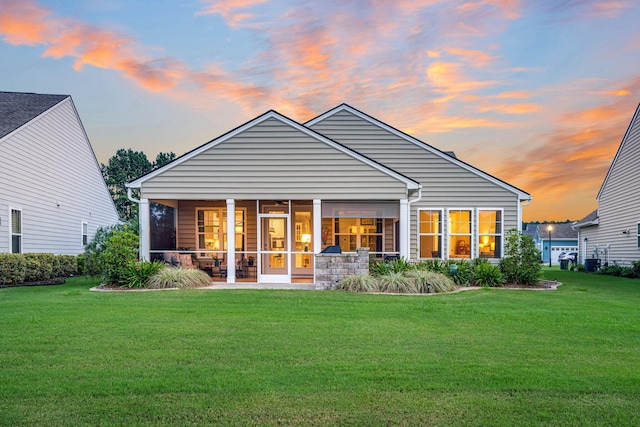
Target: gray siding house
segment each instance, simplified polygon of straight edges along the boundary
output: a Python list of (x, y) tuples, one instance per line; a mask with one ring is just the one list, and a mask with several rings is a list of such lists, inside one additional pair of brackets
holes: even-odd
[(102, 176), (100, 168), (72, 100), (69, 95), (52, 95), (29, 93), (0, 92), (0, 252), (24, 253), (35, 252), (76, 255), (84, 251), (84, 245), (91, 240), (98, 227), (111, 225), (119, 221), (118, 215)]
[[(223, 266), (227, 282), (234, 282), (240, 273), (243, 280), (288, 282), (315, 278), (314, 256), (329, 246), (339, 246), (343, 252), (354, 252), (361, 247), (368, 248), (374, 257), (397, 256), (414, 259), (502, 258), (505, 233), (511, 228), (520, 229), (522, 203), (532, 200), (529, 194), (458, 159), (450, 153), (443, 152), (347, 105), (343, 104), (302, 125), (272, 110), (201, 146), (166, 165), (128, 184), (129, 189), (140, 189), (141, 253), (147, 259), (162, 256), (169, 250), (191, 253), (200, 265), (210, 267), (213, 261)], [(159, 231), (158, 212), (167, 212), (174, 225), (172, 247), (158, 247), (153, 236)], [(227, 268), (234, 263), (243, 268)]]
[(596, 198), (598, 205), (598, 209), (572, 225), (579, 233), (579, 257), (582, 262), (589, 258), (600, 258), (602, 264), (606, 263), (627, 264), (640, 258), (640, 106), (638, 106), (601, 186)]

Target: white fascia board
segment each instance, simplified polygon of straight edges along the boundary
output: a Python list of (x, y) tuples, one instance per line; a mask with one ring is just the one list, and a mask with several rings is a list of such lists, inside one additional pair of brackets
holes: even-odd
[(636, 121), (640, 119), (640, 104), (639, 104), (625, 133), (623, 138), (613, 159), (605, 177), (596, 197), (596, 200), (599, 201), (602, 192), (605, 187), (609, 177), (619, 156), (631, 130), (634, 125)]
[(387, 167), (320, 134), (272, 110), (266, 113), (199, 147), (191, 151), (162, 167), (132, 182), (124, 185), (129, 188), (140, 188), (143, 182), (156, 176), (231, 138), (264, 121), (272, 118), (280, 121), (304, 133), (313, 138), (322, 142), (378, 170), (406, 184), (408, 190), (415, 190), (421, 187), (419, 183)]
[(305, 123), (304, 126), (311, 126), (341, 111), (347, 111), (407, 141), (463, 168), (490, 181), (495, 184), (516, 194), (520, 201), (528, 201), (532, 200), (531, 195), (495, 177), (472, 166), (456, 158), (452, 157), (430, 145), (413, 137), (346, 104), (342, 104)]

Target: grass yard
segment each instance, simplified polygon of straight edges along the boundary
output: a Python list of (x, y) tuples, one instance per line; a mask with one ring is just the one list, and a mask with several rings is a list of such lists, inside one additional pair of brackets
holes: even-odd
[(65, 285), (0, 289), (0, 425), (428, 425), (640, 425), (640, 281), (555, 270), (546, 270), (546, 277), (566, 283), (556, 291), (486, 290), (431, 296), (364, 295), (335, 292), (285, 291), (222, 291), (200, 290), (100, 293), (87, 290), (96, 283), (86, 278), (69, 279)]

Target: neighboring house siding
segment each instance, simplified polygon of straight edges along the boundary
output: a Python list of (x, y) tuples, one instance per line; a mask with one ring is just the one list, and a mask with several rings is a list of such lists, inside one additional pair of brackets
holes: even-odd
[[(594, 256), (594, 249), (597, 244), (599, 251), (599, 257), (604, 261), (620, 261), (627, 263), (640, 259), (640, 250), (638, 246), (638, 223), (640, 219), (640, 156), (640, 106), (636, 111), (618, 150), (598, 195), (598, 224), (586, 227), (580, 228), (580, 239), (581, 257), (590, 258)], [(602, 251), (608, 247), (606, 255)], [(583, 238), (587, 238), (586, 246)]]
[[(596, 228), (598, 236), (604, 236), (595, 238), (599, 243), (599, 247), (610, 243), (609, 259), (636, 260), (640, 258), (640, 251), (637, 246), (637, 224), (640, 218), (640, 118), (636, 112), (635, 118), (618, 153), (599, 196), (598, 205), (599, 224)], [(622, 234), (625, 230), (630, 230), (629, 234)]]
[[(386, 166), (422, 184), (422, 201), (411, 205), (411, 247), (415, 249), (417, 245), (417, 210), (428, 208), (495, 208), (504, 210), (504, 233), (513, 228), (518, 228), (518, 195), (458, 165), (365, 120), (347, 111), (341, 111), (309, 127)], [(474, 236), (477, 231), (477, 225), (474, 220)]]
[(114, 224), (118, 221), (118, 216), (103, 179), (99, 167), (70, 98), (66, 98), (49, 110), (29, 122), (0, 141), (0, 252), (8, 252), (10, 248), (8, 238), (10, 230), (9, 206), (20, 206), (22, 210), (23, 252), (43, 252), (74, 255), (83, 252), (82, 237), (82, 222), (87, 222), (89, 239), (93, 237), (98, 227)]
[(278, 120), (270, 118), (149, 179), (142, 183), (142, 196), (151, 199), (164, 198), (181, 200), (194, 199), (225, 199), (229, 198), (250, 200), (271, 198), (307, 200), (316, 199), (349, 200), (395, 200), (406, 197), (406, 184), (371, 166)]

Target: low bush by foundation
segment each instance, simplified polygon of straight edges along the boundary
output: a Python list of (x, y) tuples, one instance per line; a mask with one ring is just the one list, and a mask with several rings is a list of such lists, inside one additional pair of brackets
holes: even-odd
[(378, 280), (374, 277), (370, 275), (363, 274), (354, 275), (348, 276), (341, 280), (337, 285), (336, 290), (340, 290), (350, 292), (378, 292), (380, 291)]
[(28, 253), (26, 254), (0, 254), (0, 285), (12, 285), (22, 283), (45, 282), (57, 278), (64, 278), (75, 274), (77, 270), (76, 256), (66, 255), (55, 255), (47, 253)]
[(183, 289), (196, 288), (208, 286), (211, 284), (211, 278), (205, 273), (198, 269), (187, 269), (180, 267), (169, 267), (160, 270), (147, 280), (147, 287), (151, 289), (159, 289), (176, 288)]

